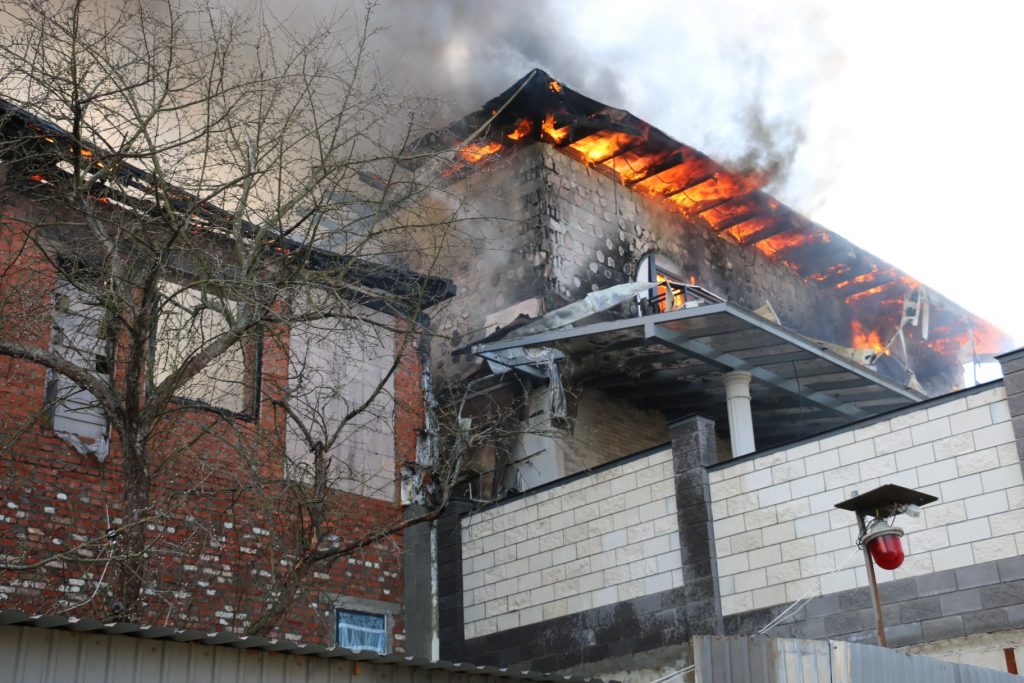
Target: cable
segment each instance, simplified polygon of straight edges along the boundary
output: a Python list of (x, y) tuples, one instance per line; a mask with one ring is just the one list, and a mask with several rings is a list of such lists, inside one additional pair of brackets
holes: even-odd
[[(828, 574), (823, 577), (819, 586), (810, 588), (771, 621), (758, 631), (756, 635), (764, 635), (786, 616), (799, 610), (815, 597), (812, 593), (820, 592), (838, 572), (845, 568), (852, 558), (862, 551), (858, 546), (847, 557)], [(650, 683), (664, 683), (678, 675), (683, 675), (695, 671), (695, 663), (681, 669), (673, 671), (649, 682)]]
[(684, 675), (693, 672), (695, 668), (695, 665), (690, 665), (682, 669), (673, 671), (658, 678), (649, 683), (663, 683), (678, 675)]
[(820, 592), (838, 572), (844, 568), (854, 556), (861, 552), (859, 546), (828, 574), (821, 578), (821, 583), (816, 587), (812, 587), (767, 624), (762, 629), (757, 632), (757, 635), (764, 635), (790, 613), (794, 613), (805, 606), (815, 596), (811, 593)]

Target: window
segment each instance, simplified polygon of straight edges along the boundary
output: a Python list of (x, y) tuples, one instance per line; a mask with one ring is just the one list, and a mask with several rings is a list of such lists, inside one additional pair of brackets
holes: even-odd
[[(299, 479), (309, 479), (312, 472), (313, 456), (304, 433), (327, 446), (330, 484), (333, 488), (388, 501), (393, 500), (395, 480), (393, 370), (396, 351), (395, 334), (387, 327), (394, 324), (393, 319), (364, 307), (354, 306), (350, 317), (343, 320), (331, 318), (296, 325), (290, 330), (288, 400), (290, 412), (287, 433), (287, 451), (290, 476)], [(365, 405), (363, 409), (343, 424), (344, 418)]]
[[(59, 275), (54, 295), (51, 346), (55, 353), (79, 367), (101, 373), (109, 372), (106, 343), (101, 330), (102, 310), (87, 294)], [(106, 441), (107, 422), (93, 394), (83, 389), (62, 374), (50, 372), (47, 385), (47, 399), (52, 408), (52, 426), (55, 431), (77, 437), (84, 437), (92, 443)]]
[(642, 300), (647, 300), (653, 312), (664, 312), (683, 307), (685, 300), (684, 289), (677, 287), (681, 279), (663, 259), (659, 259), (652, 253), (643, 258), (637, 268), (637, 281), (657, 282), (659, 286), (640, 296)]
[[(155, 384), (159, 384), (219, 336), (229, 331), (230, 327), (228, 316), (238, 315), (240, 303), (210, 291), (205, 292), (164, 281), (161, 285), (162, 305), (158, 316), (153, 378)], [(176, 391), (175, 396), (184, 400), (242, 415), (252, 415), (255, 411), (257, 378), (256, 344), (243, 340), (216, 357)]]
[(343, 609), (337, 609), (337, 642), (340, 647), (355, 651), (369, 651), (384, 655), (388, 649), (387, 619), (386, 615), (369, 613)]
[(698, 285), (696, 276), (692, 275), (686, 280), (680, 275), (683, 271), (667, 259), (654, 253), (649, 253), (639, 262), (636, 273), (636, 282), (655, 282), (657, 286), (641, 294), (637, 297), (641, 310), (646, 313), (662, 313), (683, 308), (688, 308), (706, 303), (722, 302), (722, 298)]

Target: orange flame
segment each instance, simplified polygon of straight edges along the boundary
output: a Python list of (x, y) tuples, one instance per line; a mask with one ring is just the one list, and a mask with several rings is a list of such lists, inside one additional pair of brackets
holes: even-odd
[(873, 264), (871, 268), (868, 272), (860, 274), (846, 280), (839, 282), (834, 286), (838, 289), (842, 289), (854, 285), (874, 282), (882, 276), (889, 277), (895, 276), (896, 272), (895, 268), (888, 268), (883, 271)]
[(791, 231), (785, 231), (762, 240), (754, 242), (754, 246), (765, 255), (771, 257), (775, 257), (786, 250), (803, 245), (811, 239), (811, 236), (803, 232)]
[(852, 304), (864, 299), (870, 298), (887, 290), (898, 283), (895, 281), (892, 281), (855, 293), (845, 298), (845, 303)]
[(851, 326), (851, 347), (861, 349), (871, 349), (877, 354), (890, 355), (890, 350), (885, 347), (877, 330), (865, 331), (863, 326), (860, 321), (854, 320)]
[(628, 184), (645, 178), (652, 168), (667, 161), (673, 155), (679, 151), (671, 149), (658, 152), (650, 153), (639, 152), (634, 150), (628, 150), (603, 162), (604, 165), (614, 172), (622, 184)]
[(1006, 350), (1004, 339), (998, 330), (989, 324), (979, 320), (979, 324), (974, 325), (968, 334), (964, 344), (964, 348), (970, 348), (971, 339), (973, 336), (974, 351), (978, 354), (995, 354)]
[(502, 144), (498, 142), (492, 142), (485, 144), (472, 143), (458, 150), (459, 155), (465, 160), (471, 163), (478, 163), (483, 159), (496, 153), (503, 148)]
[(555, 118), (553, 113), (548, 113), (541, 125), (541, 129), (543, 134), (548, 140), (557, 144), (561, 144), (568, 136), (570, 131), (569, 127), (555, 128)]
[(560, 83), (553, 80), (549, 82), (548, 86), (551, 91), (555, 93), (559, 93), (562, 92), (562, 87)]
[(704, 211), (700, 214), (713, 228), (717, 228), (723, 223), (732, 219), (749, 216), (764, 212), (763, 202), (759, 204), (756, 200), (746, 197), (739, 197), (717, 205)]
[(520, 140), (528, 136), (532, 129), (532, 123), (528, 118), (519, 119), (514, 130), (507, 134), (508, 138), (514, 141)]
[(716, 172), (711, 178), (687, 188), (669, 197), (670, 201), (678, 205), (685, 210), (691, 210), (702, 204), (715, 201), (720, 201), (747, 194), (756, 189), (760, 182), (759, 178), (755, 176), (740, 176), (725, 172)]
[(650, 196), (664, 196), (675, 192), (712, 173), (716, 165), (709, 158), (701, 156), (694, 156), (679, 164), (647, 178), (634, 185), (641, 193)]
[(752, 241), (757, 241), (752, 239), (775, 223), (775, 217), (768, 215), (761, 215), (741, 222), (724, 231), (727, 234), (733, 237), (739, 244), (744, 245)]
[(573, 143), (570, 147), (583, 155), (590, 164), (601, 162), (613, 156), (621, 149), (637, 140), (634, 136), (620, 132), (603, 131), (577, 141)]
[(672, 303), (672, 308), (677, 309), (682, 307), (685, 301), (683, 290), (672, 287), (668, 278), (660, 272), (656, 277), (659, 284), (658, 291), (659, 300), (657, 305), (659, 313), (669, 311), (668, 302), (671, 297)]

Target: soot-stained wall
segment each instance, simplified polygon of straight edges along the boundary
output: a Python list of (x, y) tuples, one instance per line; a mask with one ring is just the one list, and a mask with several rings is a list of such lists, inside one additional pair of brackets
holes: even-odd
[[(549, 145), (537, 144), (521, 149), (451, 185), (448, 194), (462, 202), (435, 272), (456, 282), (458, 296), (432, 315), (437, 335), (433, 353), (435, 377), (442, 381), (464, 379), (481, 361), (467, 353), (453, 358), (451, 351), (484, 337), (522, 312), (534, 317), (586, 296), (589, 292), (633, 280), (638, 262), (649, 252), (658, 252), (684, 272), (678, 274), (746, 308), (755, 309), (770, 301), (785, 325), (800, 332), (839, 343), (848, 342), (849, 324), (843, 302), (829, 291), (807, 283), (782, 264), (774, 263), (755, 248), (739, 246), (624, 186)], [(564, 467), (565, 475), (667, 440), (664, 419), (657, 415), (631, 438), (630, 449), (618, 446), (616, 421), (589, 419), (594, 408), (600, 413), (621, 411), (623, 405), (610, 395), (600, 399), (608, 403), (603, 412), (594, 396), (578, 402), (577, 424), (588, 424), (586, 448), (576, 443), (582, 430), (562, 434), (558, 445), (566, 454), (586, 453), (578, 467)], [(428, 271), (427, 264), (415, 264), (420, 271)], [(620, 314), (634, 315), (626, 306)]]
[[(455, 184), (449, 191), (466, 202), (440, 265), (440, 274), (455, 280), (459, 292), (443, 314), (435, 314), (439, 334), (452, 336), (456, 345), (479, 338), (486, 330), (486, 317), (528, 299), (538, 298), (543, 312), (576, 300), (595, 290), (632, 280), (640, 260), (649, 252), (659, 252), (685, 272), (678, 274), (752, 311), (770, 301), (787, 328), (838, 343), (848, 343), (850, 324), (843, 301), (834, 292), (804, 281), (784, 265), (774, 262), (754, 247), (742, 247), (623, 185), (548, 145), (538, 144), (520, 150)], [(450, 361), (438, 354), (434, 361), (443, 369)]]
[(574, 301), (591, 291), (633, 279), (639, 260), (649, 252), (658, 252), (684, 272), (678, 274), (733, 302), (753, 311), (770, 301), (785, 326), (804, 334), (843, 344), (848, 343), (849, 323), (844, 304), (833, 292), (804, 281), (784, 265), (773, 262), (754, 247), (742, 247), (652, 200), (644, 197), (582, 163), (548, 146), (543, 151), (544, 208), (542, 212), (544, 243), (552, 245), (548, 273), (549, 286), (556, 294)]

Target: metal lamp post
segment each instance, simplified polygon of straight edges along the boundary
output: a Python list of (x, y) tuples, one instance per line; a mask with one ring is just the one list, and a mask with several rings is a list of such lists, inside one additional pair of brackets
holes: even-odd
[[(917, 508), (937, 500), (935, 496), (896, 485), (888, 484), (838, 503), (834, 507), (855, 512), (859, 531), (858, 543), (863, 548), (867, 573), (876, 617), (876, 629), (879, 645), (886, 648), (886, 640), (879, 594), (874, 568), (875, 563), (885, 569), (895, 569), (903, 563), (904, 554), (900, 538), (903, 534), (902, 530), (891, 525), (887, 518), (891, 519), (901, 513), (918, 514)], [(866, 517), (871, 517), (870, 522), (866, 522)]]

